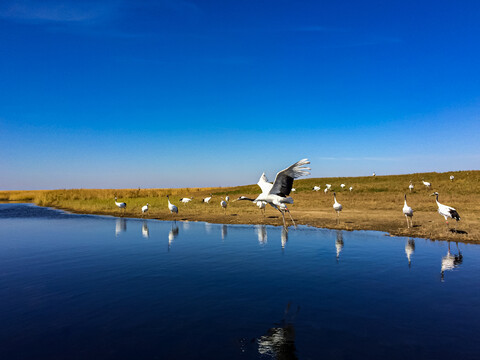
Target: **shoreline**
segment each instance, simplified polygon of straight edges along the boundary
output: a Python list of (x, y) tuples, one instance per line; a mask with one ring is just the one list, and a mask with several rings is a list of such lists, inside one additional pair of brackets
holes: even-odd
[[(43, 206), (30, 202), (28, 202), (37, 206), (55, 209), (79, 215), (110, 216), (116, 218), (128, 218), (141, 220), (176, 221), (181, 221), (204, 222), (215, 224), (234, 225), (258, 225), (283, 226), (283, 221), (280, 215), (274, 216), (267, 216), (259, 221), (252, 220), (248, 221), (242, 221), (243, 216), (236, 214), (228, 214), (221, 216), (181, 216), (182, 214), (175, 216), (139, 216), (129, 213), (125, 216), (119, 216), (118, 211), (109, 211), (95, 212), (78, 210), (66, 207), (52, 206)], [(296, 225), (302, 225), (309, 226), (321, 229), (349, 231), (376, 231), (384, 233), (385, 236), (394, 237), (417, 238), (432, 241), (448, 241), (472, 244), (480, 244), (480, 240), (469, 238), (464, 235), (466, 234), (446, 233), (444, 237), (437, 237), (427, 236), (414, 230), (417, 228), (383, 229), (377, 226), (367, 227), (352, 226), (351, 222), (346, 222), (333, 225), (325, 224), (313, 224), (300, 218), (296, 218), (294, 213), (293, 215)], [(293, 225), (290, 218), (287, 222), (287, 226), (291, 229)], [(10, 202), (14, 204), (19, 202)]]

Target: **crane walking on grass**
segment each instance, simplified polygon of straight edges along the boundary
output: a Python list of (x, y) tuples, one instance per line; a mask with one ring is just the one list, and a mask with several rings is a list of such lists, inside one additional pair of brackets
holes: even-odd
[(341, 204), (337, 202), (336, 195), (335, 191), (334, 193), (334, 202), (333, 207), (337, 214), (337, 220), (338, 222), (339, 215), (343, 208)]
[(169, 197), (169, 195), (167, 195), (168, 204), (168, 208), (171, 213), (174, 214), (172, 213), (178, 214), (178, 207), (170, 202)]
[(181, 198), (179, 201), (185, 204), (186, 204), (192, 201), (193, 200), (193, 196), (192, 198)]
[(413, 191), (414, 187), (413, 183), (412, 182), (411, 180), (410, 183), (410, 184), (408, 188), (409, 188), (410, 193)]
[(422, 180), (422, 183), (429, 189), (430, 189), (432, 185), (430, 184), (432, 183)]
[(439, 194), (438, 192), (434, 192), (431, 196), (436, 196), (436, 201), (438, 208), (438, 213), (443, 216), (444, 216), (447, 226), (448, 224), (448, 218), (456, 219), (457, 223), (460, 219), (460, 217), (458, 213), (455, 208), (439, 203), (438, 198)]
[[(407, 228), (410, 228), (410, 225), (411, 223), (411, 227), (413, 227), (413, 209), (407, 205), (406, 193), (405, 195), (404, 193), (404, 199), (403, 214), (405, 215), (407, 223)], [(409, 218), (410, 219), (410, 223), (409, 225)]]
[(205, 198), (202, 200), (203, 202), (208, 204), (212, 198), (213, 196), (211, 193), (210, 196)]
[(115, 195), (115, 202), (116, 206), (120, 209), (123, 209), (123, 214), (125, 214), (127, 204), (124, 202), (117, 202), (117, 198)]
[(223, 196), (222, 199), (220, 203), (221, 206), (224, 210), (224, 214), (226, 214), (226, 210), (228, 205), (227, 201), (223, 200)]
[(142, 210), (142, 216), (143, 216), (148, 212), (149, 208), (149, 203), (147, 203), (147, 204), (143, 206), (141, 210)]

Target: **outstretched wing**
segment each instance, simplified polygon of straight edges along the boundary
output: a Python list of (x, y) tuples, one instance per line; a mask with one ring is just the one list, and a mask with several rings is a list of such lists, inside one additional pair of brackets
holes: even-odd
[(302, 159), (289, 167), (277, 173), (273, 186), (269, 192), (269, 194), (279, 195), (280, 196), (285, 197), (289, 195), (291, 191), (293, 183), (293, 180), (299, 177), (310, 174), (309, 169), (311, 168), (303, 166), (311, 163), (306, 159)]
[(265, 174), (266, 173), (263, 173), (259, 180), (257, 184), (261, 189), (262, 190), (262, 194), (268, 194), (272, 188), (273, 186), (273, 184), (268, 182), (268, 180)]

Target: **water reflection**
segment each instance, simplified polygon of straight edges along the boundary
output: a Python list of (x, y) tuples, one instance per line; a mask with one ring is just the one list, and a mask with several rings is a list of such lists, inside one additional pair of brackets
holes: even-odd
[(265, 334), (257, 339), (258, 349), (259, 354), (268, 356), (275, 359), (297, 359), (295, 343), (295, 328), (293, 322), (300, 309), (299, 307), (290, 319), (288, 319), (291, 303), (289, 303), (285, 311), (285, 315), (281, 322), (274, 327), (270, 328)]
[(259, 244), (264, 245), (267, 243), (267, 230), (266, 225), (255, 225), (255, 231), (257, 235)]
[(288, 229), (286, 227), (282, 227), (281, 236), (281, 241), (282, 249), (284, 249), (286, 244), (288, 241)]
[(409, 238), (405, 246), (405, 253), (407, 257), (408, 261), (408, 265), (410, 269), (411, 266), (411, 257), (413, 254), (415, 250), (415, 240)]
[(337, 230), (336, 237), (335, 245), (336, 249), (336, 259), (338, 263), (340, 255), (340, 254), (344, 246), (343, 236), (343, 232), (341, 230)]
[(170, 249), (171, 245), (172, 244), (174, 239), (178, 236), (179, 232), (179, 228), (176, 223), (177, 222), (172, 222), (172, 226), (170, 232), (169, 230), (168, 239), (168, 249)]
[(183, 230), (187, 230), (190, 229), (190, 223), (189, 221), (185, 221), (181, 223), (183, 223)]
[(227, 225), (223, 225), (221, 229), (221, 237), (222, 241), (225, 240), (225, 239), (227, 235)]
[(450, 242), (448, 242), (448, 248), (447, 255), (442, 258), (441, 275), (441, 281), (444, 281), (444, 277), (445, 271), (450, 270), (452, 270), (462, 264), (463, 260), (463, 256), (460, 252), (457, 241), (456, 244), (458, 254), (452, 254), (451, 251), (450, 246)]
[(212, 224), (211, 224), (207, 222), (204, 223), (206, 233), (210, 234), (212, 230)]
[(149, 230), (148, 226), (147, 221), (143, 221), (142, 226), (142, 235), (143, 237), (148, 239), (149, 237)]
[(119, 234), (126, 231), (127, 230), (126, 221), (127, 223), (126, 219), (122, 218), (117, 218), (115, 224), (115, 235), (117, 238)]

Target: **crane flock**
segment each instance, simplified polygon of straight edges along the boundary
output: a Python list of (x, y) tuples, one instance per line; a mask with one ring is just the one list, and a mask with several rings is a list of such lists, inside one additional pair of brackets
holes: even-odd
[[(273, 183), (269, 182), (264, 172), (256, 184), (261, 188), (261, 193), (255, 198), (249, 198), (245, 196), (241, 196), (233, 201), (247, 200), (255, 204), (262, 212), (264, 217), (267, 204), (279, 211), (282, 217), (284, 227), (286, 227), (285, 213), (288, 213), (294, 226), (296, 226), (295, 222), (286, 204), (293, 204), (293, 198), (288, 195), (296, 189), (292, 187), (294, 179), (310, 174), (310, 168), (305, 166), (311, 163), (306, 159), (302, 159), (283, 170), (278, 172)], [(442, 204), (438, 201), (439, 193), (435, 192), (430, 196), (435, 196), (439, 214), (444, 218), (448, 226), (448, 219), (453, 219), (459, 221), (460, 217), (456, 209), (450, 206)], [(407, 222), (407, 228), (413, 227), (413, 209), (407, 203), (407, 197), (404, 193), (404, 205), (402, 210)], [(333, 208), (337, 215), (337, 223), (343, 207), (337, 200), (336, 192), (333, 193), (334, 201)], [(170, 202), (170, 198), (167, 194), (168, 209), (171, 214), (178, 214), (178, 207)], [(224, 211), (225, 216), (230, 198), (227, 194), (225, 198), (221, 198), (220, 205)], [(117, 196), (115, 196), (115, 205), (122, 211), (124, 216), (127, 206), (126, 202), (118, 202)], [(193, 201), (193, 197), (183, 197), (178, 200), (184, 204), (186, 204)], [(150, 204), (148, 203), (141, 208), (142, 218), (149, 210)], [(209, 204), (214, 194), (209, 194), (211, 195), (202, 199), (203, 203)], [(423, 184), (428, 190), (432, 187), (431, 183), (422, 179)], [(324, 190), (325, 194), (332, 189), (332, 184), (327, 184)], [(414, 186), (411, 180), (408, 188), (410, 193), (414, 191)], [(322, 189), (316, 185), (311, 189), (316, 192)], [(340, 184), (341, 189), (346, 189), (346, 184)], [(454, 181), (454, 175), (449, 176), (450, 181)], [(353, 191), (353, 186), (349, 186), (349, 191)]]

